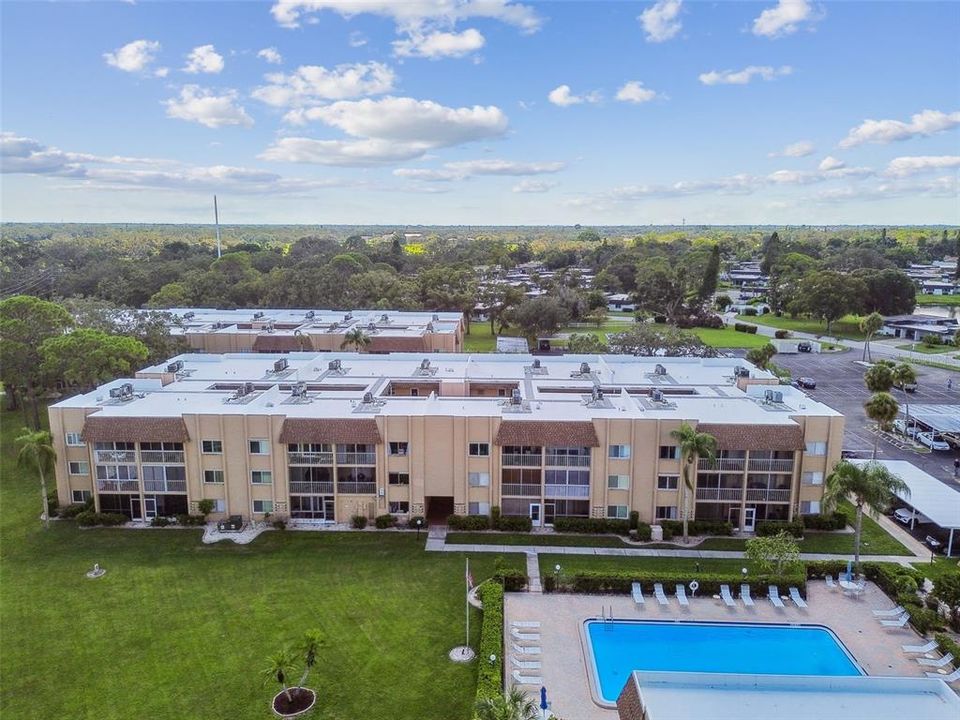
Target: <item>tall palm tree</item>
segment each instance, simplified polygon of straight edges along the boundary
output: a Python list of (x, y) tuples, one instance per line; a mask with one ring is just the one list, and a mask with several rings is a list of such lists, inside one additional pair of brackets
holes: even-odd
[(300, 651), (303, 655), (304, 659), (304, 670), (298, 684), (300, 687), (304, 687), (308, 676), (310, 672), (316, 664), (320, 650), (325, 644), (325, 639), (321, 631), (315, 629), (306, 632), (303, 639), (300, 647)]
[(874, 517), (886, 510), (895, 495), (908, 498), (910, 490), (901, 478), (890, 471), (882, 464), (872, 461), (862, 466), (857, 466), (845, 461), (840, 461), (826, 480), (823, 496), (823, 506), (826, 511), (835, 509), (839, 501), (852, 496), (856, 510), (855, 533), (855, 563), (859, 573), (862, 521), (863, 513), (865, 509)]
[(913, 367), (907, 363), (902, 362), (893, 367), (893, 377), (895, 385), (904, 393), (904, 397), (906, 409), (906, 423), (908, 426), (910, 417), (909, 406), (909, 396), (905, 391), (906, 385), (917, 383), (917, 375)]
[(894, 397), (886, 392), (876, 392), (864, 405), (865, 410), (868, 417), (876, 422), (878, 426), (878, 432), (875, 437), (875, 440), (872, 459), (876, 459), (878, 448), (880, 430), (887, 430), (899, 412), (899, 405)]
[(862, 360), (871, 361), (870, 342), (872, 338), (882, 327), (884, 323), (883, 316), (877, 312), (873, 312), (862, 319), (859, 324), (859, 328), (865, 335), (864, 347)]
[(52, 436), (48, 431), (42, 430), (33, 431), (23, 427), (22, 433), (14, 440), (20, 447), (17, 460), (20, 467), (25, 469), (36, 470), (39, 476), (41, 486), (44, 527), (49, 530), (50, 517), (48, 495), (46, 485), (46, 474), (53, 471), (53, 466), (56, 459), (56, 453), (52, 445)]
[(717, 442), (715, 437), (707, 433), (700, 433), (684, 421), (678, 429), (671, 432), (671, 437), (675, 439), (680, 449), (683, 482), (681, 504), (683, 511), (683, 538), (686, 543), (688, 536), (689, 507), (689, 498), (693, 495), (694, 485), (691, 475), (691, 470), (698, 457), (703, 457), (712, 459), (716, 456)]
[(370, 337), (360, 328), (355, 328), (346, 333), (340, 347), (344, 349), (352, 347), (358, 352), (362, 352), (366, 347), (370, 345), (371, 341)]
[(514, 684), (504, 695), (491, 698), (485, 698), (477, 701), (475, 708), (477, 720), (537, 720), (540, 716), (538, 705), (520, 689)]
[(892, 369), (889, 364), (878, 362), (869, 368), (864, 375), (864, 381), (868, 390), (872, 392), (889, 392), (895, 381)]
[(288, 702), (292, 702), (293, 700), (288, 682), (291, 676), (294, 672), (294, 657), (291, 651), (287, 648), (283, 648), (268, 658), (268, 665), (262, 672), (265, 684), (272, 682), (276, 682), (280, 684)]

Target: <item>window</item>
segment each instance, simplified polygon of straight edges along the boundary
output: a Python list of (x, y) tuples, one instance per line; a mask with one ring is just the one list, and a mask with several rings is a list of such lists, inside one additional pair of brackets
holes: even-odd
[(657, 506), (655, 510), (655, 515), (656, 519), (661, 520), (665, 519), (672, 520), (677, 518), (677, 506)]
[(419, 395), (419, 389), (417, 388), (411, 388), (410, 391), (410, 396), (413, 397), (418, 397)]
[(69, 432), (65, 434), (66, 441), (66, 445), (72, 447), (81, 447), (86, 444), (81, 440), (81, 434), (77, 432)]
[(808, 485), (822, 485), (823, 481), (823, 473), (818, 471), (816, 472), (804, 472), (802, 478), (803, 484)]
[(820, 514), (820, 501), (801, 501), (800, 506), (800, 512), (805, 515), (812, 514)]
[(388, 481), (390, 485), (404, 486), (409, 485), (409, 474), (407, 473), (391, 472), (388, 476)]
[(222, 441), (218, 440), (202, 440), (201, 447), (202, 445), (202, 453), (207, 454), (222, 454)]
[(394, 456), (406, 456), (408, 453), (408, 442), (389, 442), (389, 455)]
[(472, 487), (485, 487), (490, 485), (490, 477), (489, 473), (477, 472), (470, 472), (468, 475), (469, 485)]
[(91, 491), (87, 490), (73, 490), (71, 494), (72, 502), (75, 503), (86, 503), (92, 496)]
[(490, 509), (490, 504), (483, 502), (470, 502), (468, 505), (468, 515), (489, 515)]
[(660, 446), (659, 451), (659, 459), (679, 459), (679, 447), (674, 445), (670, 445), (668, 446)]
[(677, 490), (679, 477), (674, 475), (658, 475), (657, 486), (658, 490)]
[(813, 456), (822, 456), (826, 454), (826, 442), (808, 442), (806, 445), (806, 454)]
[(272, 484), (272, 474), (270, 471), (254, 470), (251, 474), (251, 480), (252, 484)]
[(390, 501), (388, 508), (389, 513), (394, 514), (404, 514), (409, 513), (409, 501)]
[(630, 445), (609, 445), (609, 458), (630, 459)]
[(225, 499), (214, 499), (213, 502), (214, 504), (212, 512), (221, 513), (226, 512)]
[(211, 484), (222, 484), (224, 481), (224, 472), (221, 470), (204, 470), (204, 483)]
[(469, 443), (469, 457), (489, 457), (489, 443)]
[(253, 455), (268, 455), (270, 451), (269, 448), (269, 442), (266, 440), (249, 440), (249, 452)]
[(75, 462), (69, 462), (69, 475), (89, 475), (89, 462), (77, 461)]
[(497, 391), (497, 396), (500, 397), (505, 397), (507, 396), (507, 392), (505, 388), (498, 388)]
[(623, 519), (627, 519), (629, 515), (629, 510), (627, 505), (609, 505), (607, 508), (607, 518)]
[(138, 476), (137, 465), (96, 465), (96, 477), (101, 480), (137, 480)]
[(625, 475), (608, 475), (608, 489), (614, 489), (625, 490), (629, 488), (629, 476)]
[(273, 513), (273, 500), (253, 500), (253, 513)]

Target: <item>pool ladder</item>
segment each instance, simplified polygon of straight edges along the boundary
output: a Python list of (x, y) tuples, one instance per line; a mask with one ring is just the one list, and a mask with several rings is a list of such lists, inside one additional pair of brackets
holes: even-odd
[(613, 611), (612, 604), (609, 608), (609, 618), (607, 612), (607, 606), (601, 606), (601, 618), (603, 623), (613, 622)]

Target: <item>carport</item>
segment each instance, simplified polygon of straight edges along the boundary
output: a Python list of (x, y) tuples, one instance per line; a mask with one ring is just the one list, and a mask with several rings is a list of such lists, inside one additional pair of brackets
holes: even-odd
[[(910, 404), (909, 409), (909, 417), (913, 420), (940, 434), (950, 434), (960, 437), (960, 405), (928, 404)], [(904, 414), (907, 408), (903, 406)]]
[[(952, 556), (954, 531), (960, 527), (960, 492), (922, 470), (908, 461), (902, 460), (875, 460), (894, 474), (901, 478), (911, 491), (907, 497), (897, 495), (899, 499), (943, 529), (949, 531), (949, 536), (946, 553), (948, 557)], [(851, 463), (860, 466), (867, 464), (871, 460), (851, 459)]]

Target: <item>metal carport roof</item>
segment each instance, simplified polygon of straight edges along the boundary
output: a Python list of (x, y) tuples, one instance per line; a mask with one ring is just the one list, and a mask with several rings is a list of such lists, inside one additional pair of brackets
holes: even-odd
[[(909, 416), (941, 433), (960, 433), (960, 405), (920, 404), (916, 405), (910, 404), (909, 409)], [(901, 413), (906, 414), (907, 406), (902, 404)]]

